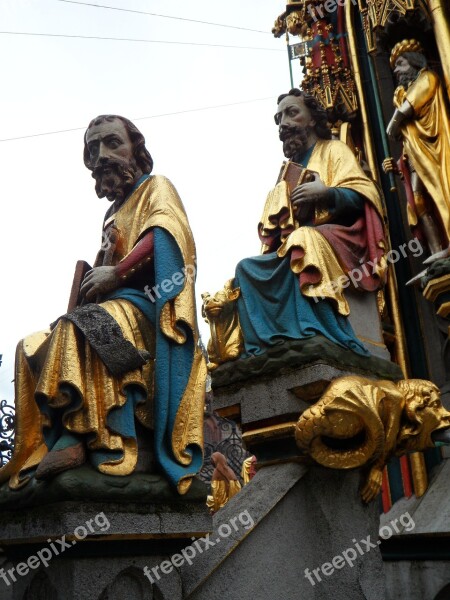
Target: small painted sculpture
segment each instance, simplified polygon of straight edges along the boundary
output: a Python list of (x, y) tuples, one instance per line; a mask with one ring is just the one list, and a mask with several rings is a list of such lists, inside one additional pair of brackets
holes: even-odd
[(211, 494), (207, 499), (207, 505), (211, 512), (214, 513), (224, 506), (236, 494), (241, 490), (241, 486), (234, 472), (228, 465), (226, 457), (221, 452), (214, 452), (211, 456), (211, 460), (215, 468), (212, 476), (211, 485)]
[(243, 461), (241, 472), (241, 476), (244, 484), (245, 485), (251, 481), (256, 474), (256, 465), (257, 461), (256, 456), (252, 455)]
[(236, 301), (239, 296), (240, 292), (239, 288), (233, 288), (231, 279), (225, 285), (223, 289), (218, 292), (213, 296), (208, 293), (202, 294), (203, 303), (202, 314), (206, 321), (210, 325), (211, 335), (207, 348), (209, 360), (208, 367), (211, 370), (215, 369), (219, 364), (239, 357), (243, 349), (243, 342), (237, 310)]

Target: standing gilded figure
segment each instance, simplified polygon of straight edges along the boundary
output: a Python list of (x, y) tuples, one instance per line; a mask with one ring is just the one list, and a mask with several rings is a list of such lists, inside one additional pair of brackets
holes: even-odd
[[(390, 138), (403, 140), (403, 154), (399, 163), (400, 171), (404, 177), (408, 201), (408, 221), (413, 230), (419, 227), (423, 232), (432, 255), (448, 247), (450, 240), (450, 124), (444, 88), (438, 74), (428, 68), (428, 64), (421, 44), (415, 40), (403, 40), (393, 48), (390, 62), (398, 83), (394, 96), (395, 112), (386, 130)], [(397, 171), (392, 159), (387, 159), (384, 163), (385, 170)]]

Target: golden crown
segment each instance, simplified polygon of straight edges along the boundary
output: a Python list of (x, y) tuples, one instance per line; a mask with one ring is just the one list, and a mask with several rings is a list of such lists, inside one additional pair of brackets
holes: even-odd
[(424, 50), (421, 44), (416, 40), (413, 39), (409, 40), (404, 40), (396, 44), (393, 48), (391, 53), (390, 62), (391, 68), (394, 68), (396, 62), (399, 57), (406, 52), (413, 52), (424, 53)]

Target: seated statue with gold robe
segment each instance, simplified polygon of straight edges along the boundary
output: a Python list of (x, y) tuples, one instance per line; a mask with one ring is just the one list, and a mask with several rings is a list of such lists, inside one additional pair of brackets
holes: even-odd
[(194, 294), (195, 244), (183, 206), (174, 186), (164, 177), (151, 175), (153, 163), (141, 133), (129, 120), (115, 115), (104, 115), (92, 120), (85, 134), (84, 160), (96, 182), (96, 194), (112, 202), (104, 220), (101, 249), (92, 269), (88, 270), (80, 286), (78, 307), (59, 318), (48, 331), (32, 335), (20, 342), (17, 349), (15, 387), (16, 421), (15, 451), (11, 461), (0, 472), (0, 482), (8, 481), (11, 488), (18, 489), (33, 479), (44, 480), (88, 462), (97, 470), (107, 475), (127, 475), (145, 468), (138, 450), (138, 437), (155, 457), (158, 469), (180, 493), (186, 492), (194, 475), (201, 469), (204, 389), (206, 369), (199, 346)]
[[(271, 347), (287, 340), (296, 340), (321, 335), (337, 345), (368, 357), (368, 351), (356, 336), (348, 319), (349, 305), (345, 295), (345, 288), (352, 288), (361, 292), (376, 291), (383, 285), (386, 268), (386, 248), (382, 205), (378, 188), (366, 175), (349, 147), (340, 141), (332, 140), (325, 111), (314, 97), (295, 89), (279, 97), (276, 120), (285, 155), (292, 163), (286, 164), (275, 188), (269, 193), (258, 229), (262, 245), (262, 255), (242, 260), (238, 265), (232, 286), (236, 291), (236, 303), (243, 340), (240, 357), (263, 354)], [(306, 169), (308, 177), (300, 178), (300, 184), (293, 185), (286, 173), (294, 165), (299, 172)], [(213, 331), (219, 331), (216, 323)]]

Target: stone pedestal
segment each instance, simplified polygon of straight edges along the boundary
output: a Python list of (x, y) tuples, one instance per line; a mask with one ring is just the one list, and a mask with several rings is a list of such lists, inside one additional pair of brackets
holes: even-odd
[(181, 573), (186, 595), (189, 600), (249, 600), (253, 599), (318, 600), (385, 600), (383, 565), (378, 544), (379, 510), (377, 502), (365, 507), (361, 502), (358, 491), (360, 481), (359, 472), (341, 472), (295, 464), (284, 464), (261, 468), (253, 480), (222, 509), (214, 517), (214, 526), (211, 538), (216, 544), (196, 558), (191, 566), (182, 566)]
[(333, 379), (350, 375), (359, 375), (372, 379), (398, 380), (403, 378), (401, 369), (394, 363), (374, 356), (362, 357), (349, 350), (343, 350), (320, 336), (309, 339), (290, 342), (271, 348), (266, 354), (226, 363), (212, 373), (212, 384), (214, 392), (213, 409), (222, 416), (232, 418), (240, 424), (247, 449), (257, 456), (259, 464), (283, 460), (303, 461), (308, 459), (297, 449), (294, 438), (294, 427), (301, 413), (319, 399)]
[[(369, 332), (376, 352), (366, 358), (339, 347), (320, 336), (287, 342), (272, 347), (263, 355), (249, 357), (221, 365), (212, 373), (213, 407), (220, 415), (234, 419), (240, 424), (247, 449), (256, 455), (258, 471), (254, 479), (222, 509), (215, 515), (212, 539), (217, 543), (189, 567), (181, 567), (186, 597), (190, 600), (238, 600), (251, 598), (294, 600), (383, 600), (385, 596), (384, 574), (378, 539), (379, 517), (378, 501), (365, 506), (360, 497), (361, 474), (359, 470), (333, 470), (317, 466), (295, 444), (294, 429), (300, 414), (317, 401), (335, 378), (358, 375), (375, 380), (386, 379), (395, 381), (403, 378), (401, 368), (386, 359), (386, 351), (377, 337), (377, 330)], [(220, 533), (228, 530), (233, 522), (239, 525), (242, 515), (253, 523), (246, 531), (232, 529), (225, 541)], [(352, 307), (355, 328), (360, 336), (364, 328), (363, 307), (360, 312)], [(374, 317), (378, 326), (378, 315), (373, 305), (365, 314), (366, 318)]]
[[(128, 483), (132, 481), (136, 491), (141, 490), (139, 499), (130, 495), (129, 502), (124, 501), (124, 478), (99, 477), (97, 492), (105, 486), (105, 478), (110, 486), (116, 484), (116, 488), (110, 491), (116, 502), (78, 500), (74, 501), (59, 501), (44, 505), (36, 505), (36, 497), (42, 500), (46, 487), (50, 494), (66, 495), (79, 474), (71, 475), (67, 472), (61, 483), (61, 475), (48, 484), (40, 483), (15, 493), (18, 505), (27, 501), (34, 506), (13, 510), (11, 505), (0, 514), (0, 544), (4, 553), (0, 571), (0, 600), (133, 600), (182, 600), (182, 583), (178, 570), (172, 566), (165, 574), (161, 570), (162, 564), (192, 542), (190, 538), (204, 536), (212, 527), (212, 520), (206, 509), (206, 485), (196, 480), (187, 495), (180, 498), (159, 476), (141, 475), (137, 480), (130, 476)], [(7, 491), (3, 488), (2, 497), (4, 505)]]

